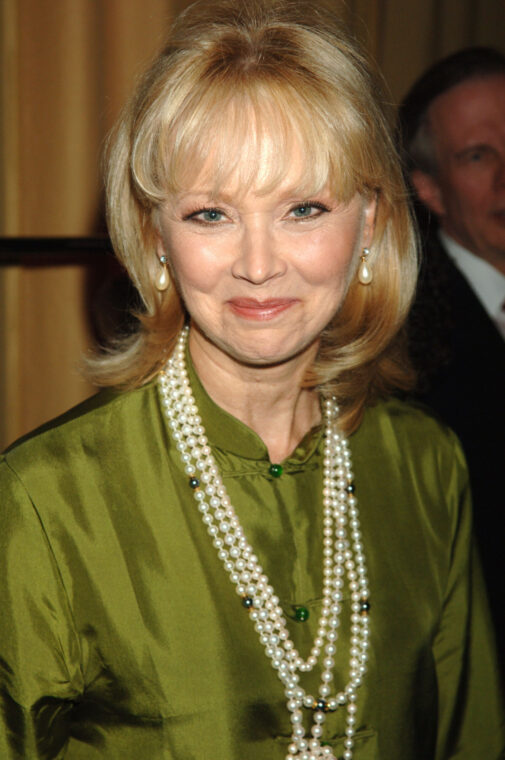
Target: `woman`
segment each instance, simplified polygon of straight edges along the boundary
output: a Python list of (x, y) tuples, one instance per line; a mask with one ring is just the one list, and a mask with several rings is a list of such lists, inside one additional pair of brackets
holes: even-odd
[(93, 378), (124, 390), (104, 392), (9, 451), (2, 462), (3, 545), (1, 648), (4, 722), (0, 750), (6, 758), (295, 758), (497, 758), (502, 748), (502, 723), (487, 622), (471, 564), (467, 481), (463, 459), (453, 435), (421, 412), (386, 396), (409, 381), (398, 335), (413, 293), (416, 268), (414, 241), (399, 170), (373, 78), (361, 53), (321, 6), (278, 2), (206, 2), (180, 17), (167, 48), (149, 70), (112, 140), (108, 168), (109, 224), (115, 248), (144, 300), (137, 333), (92, 363)]

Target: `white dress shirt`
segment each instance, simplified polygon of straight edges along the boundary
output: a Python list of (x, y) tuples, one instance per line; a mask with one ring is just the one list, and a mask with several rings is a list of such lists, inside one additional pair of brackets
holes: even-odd
[(445, 249), (450, 257), (468, 282), (491, 319), (495, 322), (503, 338), (505, 339), (505, 312), (503, 308), (505, 301), (505, 276), (488, 262), (472, 253), (466, 249), (442, 231), (439, 231), (439, 237)]

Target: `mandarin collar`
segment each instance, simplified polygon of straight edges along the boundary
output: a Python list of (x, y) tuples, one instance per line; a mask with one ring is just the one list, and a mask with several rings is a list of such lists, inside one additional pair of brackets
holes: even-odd
[[(195, 400), (200, 412), (207, 437), (211, 445), (222, 451), (247, 459), (265, 462), (270, 462), (267, 448), (259, 436), (245, 424), (216, 404), (207, 393), (198, 376), (190, 355), (188, 341), (186, 345), (186, 363), (188, 374)], [(308, 461), (318, 449), (323, 433), (323, 425), (317, 425), (308, 432), (290, 455), (283, 461), (283, 465), (296, 468)]]

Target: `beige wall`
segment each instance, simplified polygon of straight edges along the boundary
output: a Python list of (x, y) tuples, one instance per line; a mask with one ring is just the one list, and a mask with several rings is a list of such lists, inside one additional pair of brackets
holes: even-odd
[[(0, 109), (0, 234), (20, 236), (83, 236), (95, 234), (103, 228), (99, 163), (103, 141), (132, 85), (136, 75), (159, 48), (171, 16), (171, 0), (140, 0), (2, 0), (0, 4), (1, 78)], [(92, 259), (88, 265), (32, 266), (0, 268), (0, 449), (19, 436), (95, 391), (79, 374), (80, 357), (92, 342), (85, 295)]]
[[(102, 229), (99, 160), (102, 143), (138, 73), (160, 46), (171, 17), (187, 3), (182, 0), (0, 0), (0, 235), (71, 236), (91, 235)], [(92, 343), (84, 294), (87, 278), (86, 265), (0, 268), (0, 447), (93, 392), (77, 371), (80, 354)], [(414, 78), (433, 60), (459, 47), (471, 44), (493, 44), (505, 51), (505, 3), (501, 0), (350, 0), (334, 2), (360, 37), (366, 42), (382, 68), (394, 101), (398, 101)]]

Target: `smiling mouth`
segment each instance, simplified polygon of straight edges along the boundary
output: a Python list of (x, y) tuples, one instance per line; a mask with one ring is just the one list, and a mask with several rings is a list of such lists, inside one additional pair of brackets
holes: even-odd
[(281, 314), (298, 302), (298, 299), (270, 299), (262, 301), (249, 298), (234, 298), (227, 302), (231, 310), (237, 315), (242, 318), (256, 321), (267, 321), (273, 319)]

